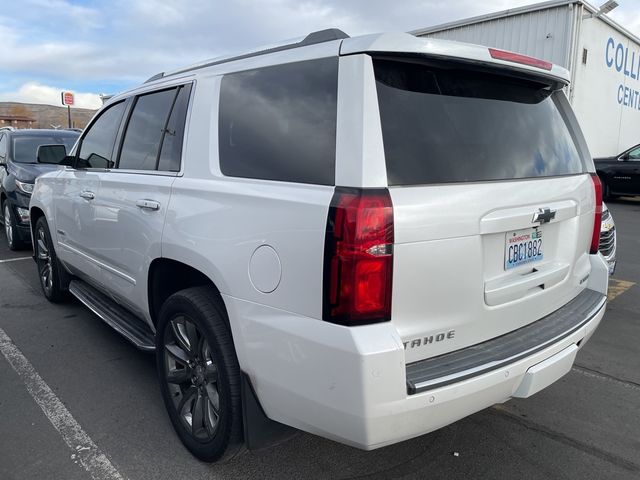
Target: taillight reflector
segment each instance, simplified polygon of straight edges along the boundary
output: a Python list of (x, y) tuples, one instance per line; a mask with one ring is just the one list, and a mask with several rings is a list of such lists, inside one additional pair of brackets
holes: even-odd
[(552, 70), (553, 64), (543, 60), (528, 56), (512, 52), (491, 48), (489, 48), (489, 52), (492, 58), (526, 65), (544, 69), (549, 71)]
[(590, 254), (597, 254), (599, 249), (600, 231), (601, 229), (602, 213), (603, 208), (602, 203), (602, 184), (597, 174), (593, 173), (592, 172), (591, 177), (593, 183), (595, 196), (595, 211), (593, 231), (590, 249)]
[(325, 243), (323, 309), (323, 318), (327, 321), (350, 326), (391, 320), (391, 300), (394, 234), (393, 229), (393, 208), (388, 189), (357, 189), (337, 187), (330, 208), (327, 224)]

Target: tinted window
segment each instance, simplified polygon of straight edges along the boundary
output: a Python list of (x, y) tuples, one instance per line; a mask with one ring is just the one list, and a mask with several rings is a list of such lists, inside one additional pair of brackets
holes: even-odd
[(41, 135), (33, 136), (22, 135), (17, 135), (12, 138), (12, 150), (11, 157), (13, 161), (20, 163), (37, 163), (37, 150), (40, 145), (64, 145), (68, 153), (70, 151), (79, 135), (80, 134), (68, 132), (64, 134), (54, 134), (45, 136)]
[(439, 68), (413, 63), (385, 60), (374, 60), (388, 179), (389, 185), (407, 185), (538, 177), (582, 173), (584, 168), (573, 139), (547, 85), (531, 81), (492, 74), (459, 69), (452, 65), (447, 68)]
[(176, 95), (176, 88), (143, 95), (137, 98), (126, 131), (118, 165), (119, 169), (148, 170), (155, 170), (161, 143), (166, 123)]
[(171, 113), (164, 137), (159, 161), (158, 170), (179, 172), (181, 157), (185, 122), (191, 88), (190, 84), (180, 88), (180, 89)]
[(275, 66), (227, 75), (222, 79), (219, 112), (219, 149), (221, 170), (225, 175), (273, 180), (330, 185), (334, 184), (335, 170), (335, 148), (337, 105), (337, 80), (338, 62), (337, 57)]
[(6, 155), (7, 144), (6, 135), (4, 134), (0, 134), (0, 158), (4, 158)]
[[(630, 160), (639, 160), (640, 158), (640, 147), (632, 150), (628, 153), (628, 156)], [(1, 154), (1, 148), (0, 150), (0, 156)]]
[(112, 168), (114, 164), (112, 157), (115, 141), (124, 111), (124, 101), (110, 107), (102, 113), (98, 119), (93, 123), (83, 139), (78, 157), (78, 166), (81, 168)]

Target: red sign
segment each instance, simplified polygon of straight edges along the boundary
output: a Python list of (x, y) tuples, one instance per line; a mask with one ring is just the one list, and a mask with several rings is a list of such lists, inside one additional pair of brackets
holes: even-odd
[(62, 95), (62, 104), (70, 106), (74, 105), (74, 94), (71, 92), (62, 92), (61, 97)]

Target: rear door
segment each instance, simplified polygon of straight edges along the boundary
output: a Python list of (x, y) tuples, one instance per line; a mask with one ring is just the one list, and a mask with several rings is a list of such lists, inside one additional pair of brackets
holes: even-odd
[(585, 287), (590, 269), (588, 256), (594, 219), (593, 181), (587, 171), (588, 154), (577, 145), (582, 145), (564, 94), (539, 78), (453, 63), (377, 58), (374, 63), (388, 179), (394, 210), (395, 243), (392, 318), (405, 344), (407, 363), (475, 344), (527, 325), (562, 306)]
[(145, 305), (147, 290), (146, 279), (150, 261), (161, 256), (161, 238), (173, 182), (180, 169), (185, 118), (192, 85), (181, 85), (143, 94), (134, 98), (120, 140), (120, 151), (116, 168), (102, 174), (99, 193), (96, 197), (96, 209), (95, 228), (97, 233), (95, 253), (101, 264), (103, 282), (113, 296), (141, 315), (140, 305)]

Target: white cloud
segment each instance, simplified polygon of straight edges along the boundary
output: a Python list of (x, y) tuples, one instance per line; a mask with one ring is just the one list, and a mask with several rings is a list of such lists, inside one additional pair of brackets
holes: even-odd
[[(15, 92), (4, 92), (0, 93), (0, 101), (9, 101), (26, 103), (45, 104), (61, 106), (61, 93), (63, 89), (55, 87), (43, 85), (36, 82), (30, 82), (23, 85)], [(97, 109), (102, 105), (102, 102), (97, 94), (91, 93), (74, 92), (74, 107), (82, 108)]]
[[(382, 0), (190, 0), (184, 3), (171, 0), (94, 0), (83, 5), (70, 0), (23, 0), (6, 3), (0, 11), (0, 43), (2, 50), (0, 90), (15, 89), (1, 84), (14, 85), (35, 82), (42, 85), (74, 85), (85, 90), (121, 89), (134, 86), (152, 75), (222, 55), (236, 53), (286, 39), (303, 36), (315, 30), (333, 27), (340, 28), (351, 35), (385, 31), (408, 31), (533, 3), (538, 0), (406, 0), (394, 2)], [(640, 7), (629, 0), (612, 12), (612, 17), (637, 34), (640, 29)]]

